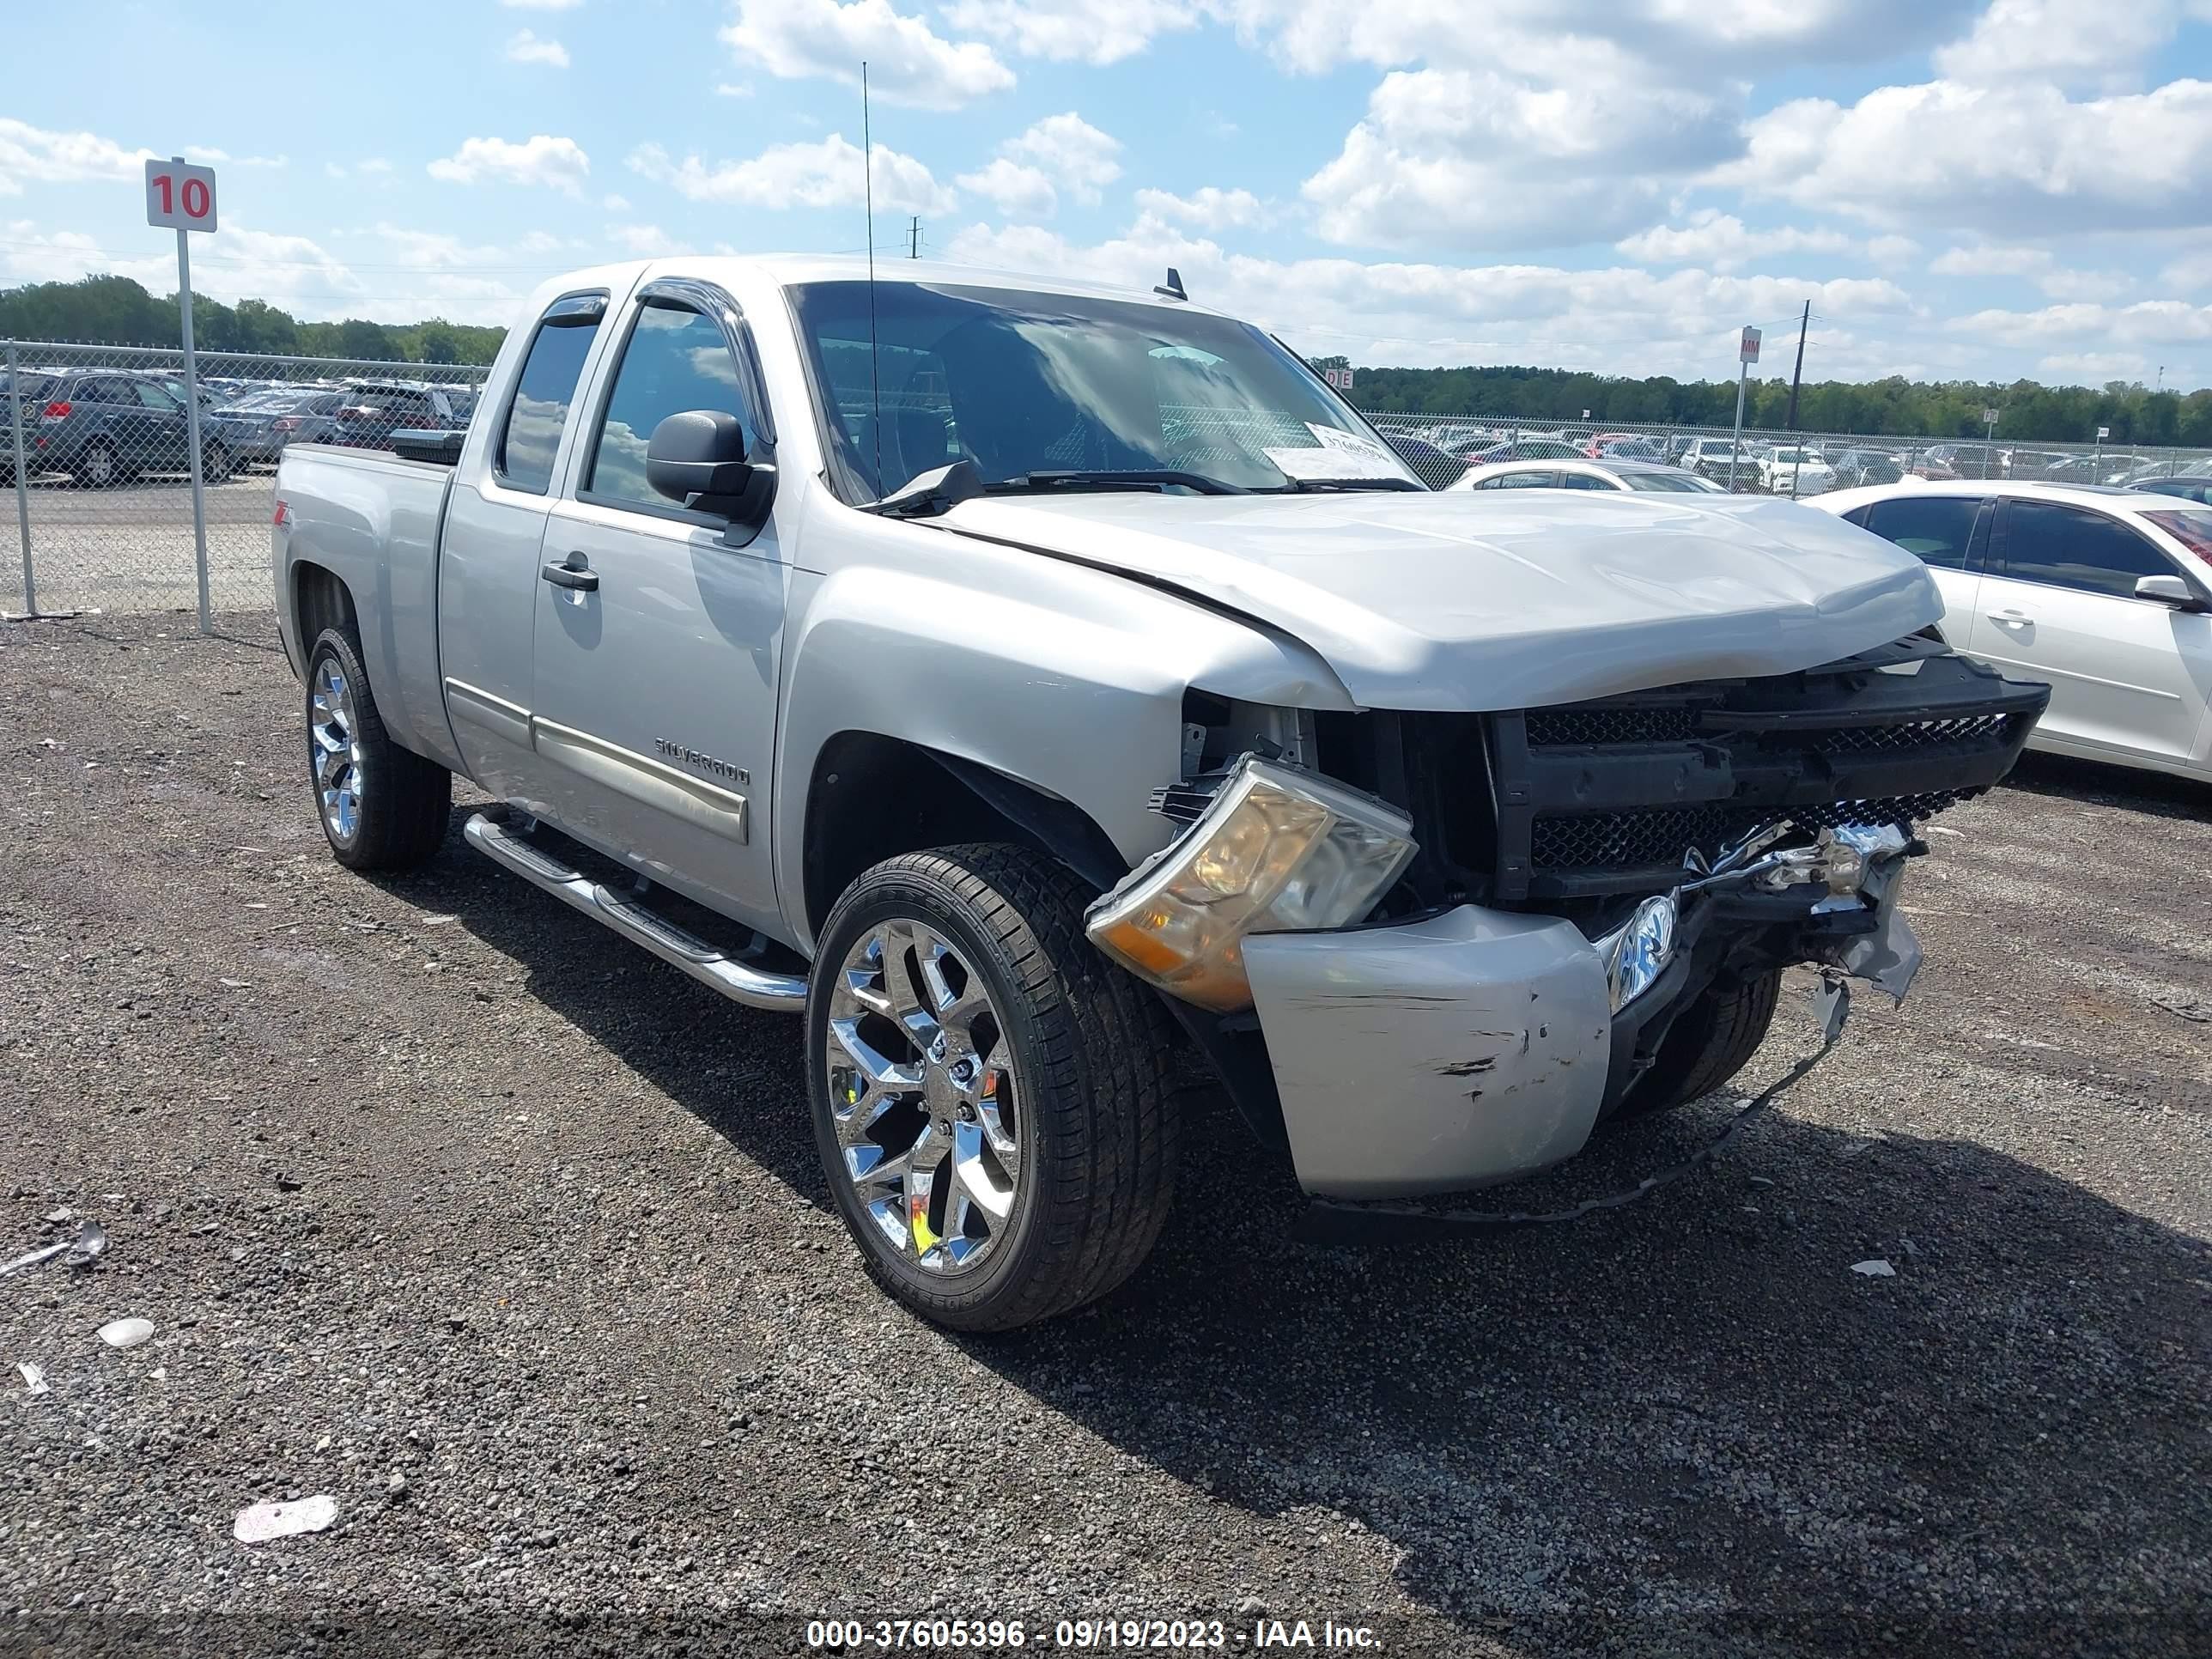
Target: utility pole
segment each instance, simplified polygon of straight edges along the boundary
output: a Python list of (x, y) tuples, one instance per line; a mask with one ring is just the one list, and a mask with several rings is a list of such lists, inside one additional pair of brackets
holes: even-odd
[(1784, 428), (1795, 431), (1797, 426), (1799, 395), (1807, 331), (1809, 322), (1809, 298), (1801, 318), (1801, 328)]
[(910, 246), (909, 259), (918, 259), (921, 236), (921, 223), (917, 215), (910, 217), (909, 233)]

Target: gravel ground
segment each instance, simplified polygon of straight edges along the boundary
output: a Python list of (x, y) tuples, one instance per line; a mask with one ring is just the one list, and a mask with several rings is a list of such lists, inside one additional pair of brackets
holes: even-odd
[[(962, 1341), (916, 1323), (870, 1290), (830, 1208), (804, 1118), (796, 1024), (734, 1008), (470, 854), (457, 835), (424, 874), (372, 883), (327, 859), (303, 787), (297, 693), (262, 617), (203, 642), (183, 618), (0, 626), (0, 1255), (67, 1234), (64, 1208), (104, 1221), (113, 1243), (93, 1270), (33, 1269), (0, 1290), (0, 1650), (176, 1650), (187, 1628), (222, 1652), (791, 1650), (808, 1616), (1025, 1618), (1218, 1616), (1233, 1650), (1267, 1618), (1356, 1622), (1401, 1652), (1704, 1654), (1949, 1650), (2197, 1656), (2212, 1650), (2212, 894), (2203, 791), (2036, 761), (2013, 787), (1947, 815), (1906, 895), (1929, 965), (1902, 1011), (1862, 1000), (1845, 1046), (1714, 1170), (1639, 1206), (1546, 1231), (1375, 1252), (1295, 1244), (1296, 1191), (1200, 1094), (1177, 1210), (1152, 1263), (1103, 1307), (1018, 1338)], [(1531, 1198), (1600, 1191), (1710, 1136), (1727, 1097), (1615, 1136)], [(243, 1505), (319, 1493), (337, 1500), (331, 1530), (248, 1548), (229, 1529)], [(1793, 1013), (1744, 1080), (1774, 1077), (1811, 1042)], [(150, 1342), (113, 1352), (94, 1333), (125, 1315), (154, 1322)]]

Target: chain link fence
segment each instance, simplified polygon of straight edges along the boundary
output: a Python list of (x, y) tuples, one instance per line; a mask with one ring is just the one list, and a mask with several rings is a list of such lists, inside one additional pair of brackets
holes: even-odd
[[(0, 572), (0, 613), (191, 610), (197, 601), (197, 572), (180, 351), (0, 341), (14, 374), (0, 369), (0, 546), (10, 553)], [(1910, 476), (2115, 483), (2212, 471), (2212, 452), (2126, 445), (2087, 446), (1747, 429), (1732, 459), (1728, 430), (1686, 426), (1387, 412), (1368, 416), (1428, 484), (1442, 489), (1484, 460), (1613, 457), (1682, 465), (1736, 491), (1806, 495)], [(487, 370), (480, 367), (199, 352), (205, 528), (213, 610), (264, 610), (270, 604), (270, 476), (287, 442), (333, 442), (385, 448), (393, 430), (465, 424)], [(1178, 414), (1199, 444), (1203, 422)]]
[(2212, 471), (2212, 451), (2096, 442), (2078, 446), (2018, 441), (1999, 435), (1963, 439), (1746, 428), (1735, 454), (1732, 482), (1730, 429), (1664, 423), (1532, 421), (1513, 417), (1390, 412), (1367, 416), (1426, 483), (1443, 489), (1471, 466), (1491, 461), (1613, 458), (1684, 466), (1739, 493), (1818, 494), (1831, 489), (1897, 481), (1904, 477), (2122, 484)]
[[(0, 359), (0, 546), (9, 552), (0, 572), (0, 612), (153, 611), (195, 606), (197, 566), (190, 476), (190, 441), (181, 350), (4, 341)], [(482, 367), (256, 356), (198, 352), (205, 534), (213, 610), (264, 609), (270, 603), (270, 477), (284, 445), (294, 441), (384, 447), (393, 429), (465, 424), (486, 370)]]

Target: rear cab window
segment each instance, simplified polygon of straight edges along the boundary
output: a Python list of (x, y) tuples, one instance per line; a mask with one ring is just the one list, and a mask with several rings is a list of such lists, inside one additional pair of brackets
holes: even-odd
[[(549, 490), (562, 433), (607, 304), (604, 294), (566, 295), (550, 307), (540, 322), (527, 352), (494, 451), (493, 469), (501, 483), (540, 495)], [(449, 394), (458, 410), (465, 394)]]

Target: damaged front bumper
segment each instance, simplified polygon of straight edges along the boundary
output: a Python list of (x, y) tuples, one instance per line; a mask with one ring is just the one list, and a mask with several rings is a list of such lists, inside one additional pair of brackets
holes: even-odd
[(1468, 906), (1412, 921), (1329, 933), (1259, 934), (1244, 940), (1243, 955), (1292, 1159), (1302, 1187), (1317, 1197), (1368, 1200), (1459, 1191), (1517, 1178), (1569, 1158), (1647, 1068), (1672, 1023), (1721, 972), (1741, 969), (1747, 947), (1759, 965), (1807, 961), (1864, 981), (1901, 999), (1919, 963), (1919, 946), (1896, 902), (1908, 845), (1897, 830), (1851, 827), (1804, 847), (1768, 852), (1752, 841), (1639, 910), (1623, 933), (1594, 942), (1565, 920)]

